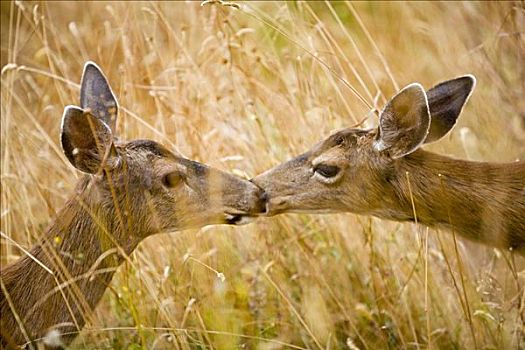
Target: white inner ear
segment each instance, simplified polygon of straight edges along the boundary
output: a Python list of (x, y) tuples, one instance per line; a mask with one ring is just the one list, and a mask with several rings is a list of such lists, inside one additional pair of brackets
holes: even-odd
[(382, 139), (378, 140), (376, 140), (373, 142), (373, 146), (374, 150), (379, 152), (384, 150), (388, 148), (388, 147)]
[(423, 144), (426, 138), (430, 128), (430, 116), (427, 96), (422, 86), (418, 83), (412, 83), (404, 88), (389, 101), (382, 110), (378, 129), (380, 138), (373, 142), (373, 149), (379, 152), (389, 149), (393, 150), (391, 157), (398, 158), (413, 152)]

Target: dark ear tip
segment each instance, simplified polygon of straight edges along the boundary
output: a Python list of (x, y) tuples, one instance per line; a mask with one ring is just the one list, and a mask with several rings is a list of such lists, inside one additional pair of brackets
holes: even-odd
[(63, 135), (65, 130), (65, 128), (69, 127), (69, 123), (71, 122), (71, 119), (79, 116), (84, 114), (85, 111), (81, 108), (77, 106), (73, 105), (67, 105), (64, 109), (64, 111), (62, 117), (60, 131), (61, 129), (61, 135)]
[(427, 98), (426, 93), (423, 87), (420, 83), (411, 83), (399, 91), (392, 99), (393, 101), (396, 97), (401, 96), (410, 96), (411, 101), (413, 99), (424, 100), (426, 105), (427, 103)]
[(94, 76), (98, 76), (104, 78), (102, 79), (106, 80), (101, 68), (93, 61), (89, 60), (84, 65), (83, 71), (81, 79), (81, 84), (82, 84), (86, 81), (85, 77), (90, 77), (90, 79)]
[(64, 121), (68, 118), (69, 118), (74, 115), (80, 115), (84, 113), (84, 110), (81, 108), (77, 106), (73, 105), (67, 105), (64, 109), (63, 115), (62, 118), (62, 127), (63, 129)]
[(101, 72), (101, 71), (100, 67), (93, 61), (89, 60), (85, 62), (83, 71), (85, 72), (89, 70), (93, 70)]
[(471, 74), (467, 74), (456, 78), (457, 81), (461, 81), (469, 91), (472, 91), (475, 87), (477, 82), (475, 76)]
[(84, 111), (83, 109), (77, 106), (73, 105), (67, 105), (64, 109), (64, 115), (67, 114), (69, 113), (67, 112), (72, 112), (83, 113)]
[(420, 93), (425, 93), (425, 91), (422, 85), (421, 84), (416, 82), (417, 83), (412, 83), (404, 87), (398, 94), (402, 92), (408, 92), (422, 94)]

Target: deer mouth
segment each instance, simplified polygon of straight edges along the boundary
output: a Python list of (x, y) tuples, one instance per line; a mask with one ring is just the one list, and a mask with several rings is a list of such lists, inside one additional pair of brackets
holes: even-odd
[[(251, 206), (247, 206), (245, 202), (241, 207), (245, 207), (242, 209), (230, 207), (224, 212), (224, 219), (226, 224), (235, 225), (244, 225), (253, 222), (257, 217), (265, 215), (267, 210), (267, 202), (268, 198), (267, 194), (263, 191), (257, 186), (258, 191), (254, 194), (256, 195), (255, 204)], [(252, 200), (247, 202), (253, 202), (253, 197)]]
[(268, 216), (272, 216), (289, 211), (290, 209), (292, 196), (277, 196), (279, 197), (274, 197), (267, 200), (266, 202), (265, 215)]
[(284, 213), (307, 214), (329, 214), (333, 213), (344, 212), (344, 210), (340, 210), (329, 208), (316, 207), (320, 205), (316, 203), (308, 203), (302, 204), (300, 199), (298, 200), (292, 196), (286, 195), (272, 198), (266, 202), (266, 213), (263, 215), (269, 217)]
[(257, 217), (245, 214), (235, 214), (225, 213), (225, 222), (230, 225), (244, 225), (253, 222), (256, 218)]

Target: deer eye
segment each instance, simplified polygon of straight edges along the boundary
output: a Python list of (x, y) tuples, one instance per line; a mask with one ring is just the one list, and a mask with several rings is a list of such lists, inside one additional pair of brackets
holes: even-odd
[(322, 176), (326, 178), (331, 178), (335, 176), (339, 173), (340, 169), (339, 167), (330, 165), (320, 164), (314, 167), (314, 172), (315, 172)]
[(165, 175), (162, 181), (164, 186), (169, 187), (167, 188), (172, 188), (178, 185), (183, 179), (183, 174), (179, 172), (175, 171), (176, 172), (172, 172)]

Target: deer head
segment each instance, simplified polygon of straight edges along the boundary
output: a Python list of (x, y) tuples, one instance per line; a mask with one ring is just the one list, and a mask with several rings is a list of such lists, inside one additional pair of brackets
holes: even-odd
[[(63, 152), (71, 164), (86, 175), (78, 183), (75, 194), (64, 206), (48, 227), (40, 242), (16, 262), (0, 270), (2, 283), (0, 294), (0, 348), (15, 348), (24, 341), (40, 339), (50, 332), (56, 332), (56, 348), (70, 343), (100, 300), (116, 269), (144, 238), (155, 233), (195, 228), (211, 224), (235, 224), (243, 222), (244, 217), (257, 215), (265, 210), (264, 192), (251, 182), (176, 155), (158, 143), (150, 140), (121, 141), (114, 137), (117, 123), (118, 103), (104, 75), (94, 63), (88, 62), (85, 66), (81, 82), (80, 107), (66, 106), (62, 119), (61, 142)], [(27, 288), (28, 282), (39, 288)], [(63, 282), (60, 288), (55, 288), (55, 284)]]
[(263, 191), (251, 182), (177, 155), (155, 141), (147, 140), (120, 141), (115, 137), (118, 103), (104, 75), (94, 63), (88, 62), (85, 66), (81, 82), (80, 107), (67, 106), (63, 115), (61, 134), (62, 148), (67, 158), (74, 167), (87, 175), (79, 186), (79, 198), (89, 210), (103, 210), (103, 217), (117, 217), (116, 227), (132, 229), (134, 242), (154, 233), (200, 227), (211, 224), (240, 224), (242, 217), (255, 215), (265, 210), (264, 206)]
[(252, 181), (263, 188), (268, 195), (267, 208), (268, 216), (286, 212), (350, 212), (375, 215), (389, 218), (400, 219), (392, 208), (396, 194), (389, 184), (396, 176), (400, 176), (398, 166), (405, 158), (418, 151), (423, 144), (438, 140), (448, 133), (454, 125), (475, 84), (474, 76), (468, 75), (441, 83), (426, 92), (420, 84), (411, 84), (404, 88), (389, 101), (381, 112), (378, 128), (369, 130), (354, 129), (350, 128), (338, 131), (316, 145), (311, 150), (256, 177)]

